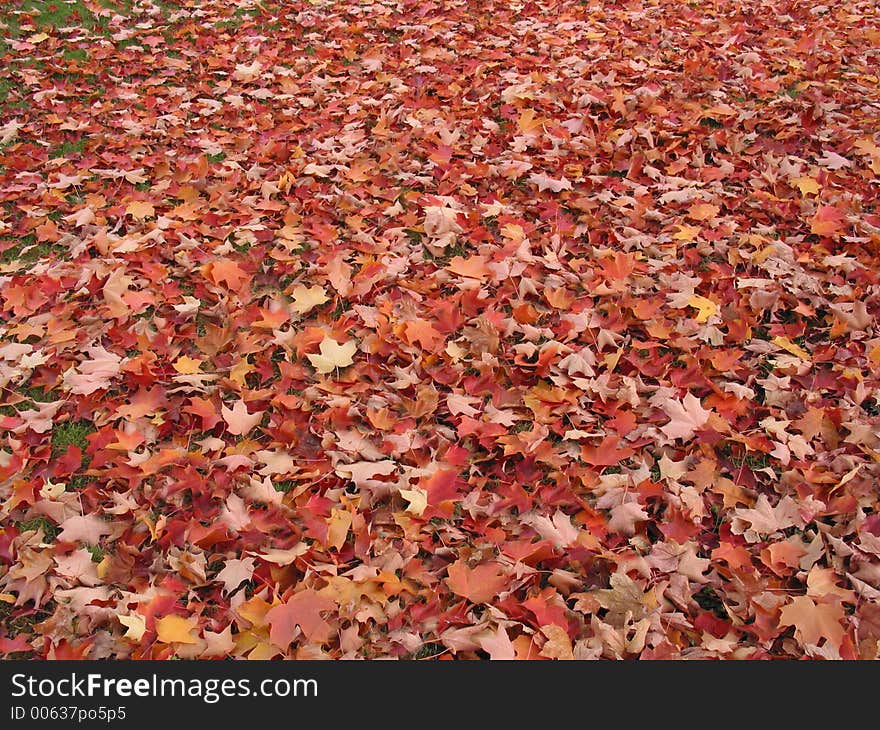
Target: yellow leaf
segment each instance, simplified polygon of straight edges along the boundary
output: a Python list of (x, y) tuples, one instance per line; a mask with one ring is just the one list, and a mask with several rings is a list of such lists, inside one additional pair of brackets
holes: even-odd
[(235, 610), (238, 615), (246, 621), (256, 627), (265, 626), (265, 614), (276, 604), (271, 604), (267, 602), (259, 596), (253, 596), (252, 598), (239, 605)]
[(721, 210), (719, 206), (706, 203), (697, 203), (691, 207), (687, 214), (692, 220), (703, 221), (715, 218)]
[(304, 314), (313, 308), (328, 301), (325, 289), (319, 285), (315, 285), (311, 287), (306, 287), (302, 285), (297, 285), (291, 292), (293, 299), (291, 308), (300, 314)]
[(508, 223), (500, 228), (501, 235), (511, 240), (516, 244), (520, 244), (525, 238), (525, 232), (521, 225), (513, 223)]
[(707, 298), (694, 294), (688, 299), (688, 305), (696, 308), (699, 310), (695, 319), (699, 323), (705, 323), (711, 317), (718, 313), (718, 307), (716, 303)]
[(44, 32), (40, 32), (32, 35), (27, 38), (27, 41), (31, 43), (38, 44), (50, 38), (50, 36)]
[(105, 555), (101, 561), (97, 564), (96, 568), (96, 572), (99, 579), (103, 580), (108, 573), (112, 565), (112, 561), (109, 555)]
[(676, 224), (676, 227), (680, 230), (672, 235), (673, 240), (686, 241), (694, 241), (700, 231), (700, 228), (696, 226), (692, 226), (685, 224)]
[(880, 158), (880, 148), (869, 136), (856, 141), (853, 146), (863, 155)]
[(16, 599), (15, 595), (10, 593), (0, 593), (0, 601), (7, 603), (14, 603)]
[(541, 127), (544, 120), (541, 118), (537, 118), (533, 110), (531, 109), (525, 109), (521, 114), (518, 123), (518, 127), (523, 133), (527, 134)]
[(117, 615), (118, 621), (128, 629), (123, 636), (134, 641), (139, 642), (146, 630), (146, 626), (144, 618), (138, 614), (131, 614), (129, 615)]
[(564, 660), (575, 660), (571, 642), (566, 630), (554, 624), (550, 624), (541, 627), (541, 631), (548, 639), (540, 652), (541, 656), (551, 659)]
[(194, 359), (185, 355), (180, 357), (171, 365), (179, 374), (193, 374), (199, 372), (204, 361), (199, 359)]
[(609, 373), (613, 372), (617, 365), (623, 353), (623, 348), (619, 348), (614, 352), (604, 354), (603, 360)]
[(820, 188), (818, 181), (810, 177), (799, 177), (791, 180), (790, 184), (798, 188), (803, 196), (804, 195), (815, 194), (819, 192)]
[(427, 491), (420, 488), (416, 488), (411, 490), (401, 489), (399, 494), (409, 502), (406, 511), (419, 516), (422, 514), (427, 507)]
[(126, 208), (126, 213), (131, 215), (135, 219), (141, 220), (155, 215), (155, 210), (153, 204), (147, 201), (131, 201)]
[(766, 260), (769, 256), (775, 253), (777, 249), (774, 245), (769, 245), (754, 253), (751, 257), (753, 263), (759, 264)]
[(452, 341), (450, 341), (445, 349), (445, 353), (449, 355), (454, 361), (460, 360), (463, 356), (467, 354), (467, 351), (462, 348)]
[[(263, 661), (271, 659), (278, 655), (279, 655), (279, 649), (268, 642), (262, 641), (261, 640), (247, 656), (248, 660)], [(314, 0), (311, 2), (315, 4)]]
[(156, 621), (156, 628), (158, 641), (165, 643), (174, 643), (193, 644), (197, 643), (196, 639), (190, 633), (195, 627), (191, 621), (177, 615), (169, 615), (161, 618)]
[(328, 522), (328, 545), (337, 549), (341, 549), (345, 542), (352, 522), (352, 515), (348, 510), (332, 509)]
[(319, 346), (320, 354), (308, 354), (307, 356), (317, 372), (323, 374), (331, 372), (335, 369), (353, 364), (353, 356), (356, 350), (357, 344), (355, 340), (351, 340), (341, 345), (332, 338), (325, 335)]
[(230, 370), (229, 375), (229, 379), (241, 386), (246, 386), (245, 376), (254, 370), (254, 365), (249, 362), (246, 358), (241, 358)]
[(789, 338), (780, 336), (775, 336), (772, 341), (777, 346), (798, 357), (805, 360), (810, 360), (811, 358), (810, 354), (802, 348), (789, 340)]

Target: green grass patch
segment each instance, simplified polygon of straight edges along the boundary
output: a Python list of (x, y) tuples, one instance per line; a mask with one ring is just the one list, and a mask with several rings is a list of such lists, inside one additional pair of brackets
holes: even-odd
[(0, 105), (5, 104), (9, 96), (10, 91), (14, 86), (12, 82), (5, 78), (0, 78)]
[(20, 0), (18, 12), (8, 10), (0, 11), (0, 20), (8, 24), (7, 36), (16, 38), (22, 35), (21, 26), (30, 23), (40, 30), (44, 31), (64, 27), (79, 26), (89, 30), (93, 30), (101, 26), (100, 20), (90, 11), (82, 0)]
[(19, 394), (33, 402), (45, 403), (59, 400), (60, 394), (52, 390), (46, 391), (41, 388), (35, 387), (29, 387), (21, 386), (16, 390)]
[(83, 62), (89, 59), (90, 56), (86, 50), (81, 48), (67, 48), (62, 53), (62, 58), (67, 61), (72, 61)]
[(41, 516), (32, 519), (21, 521), (16, 525), (20, 532), (24, 532), (32, 530), (42, 530), (45, 542), (53, 542), (59, 532), (59, 527), (45, 517)]
[(0, 264), (7, 264), (18, 263), (20, 267), (30, 266), (42, 258), (62, 253), (64, 248), (55, 244), (44, 242), (37, 244), (34, 235), (28, 235), (21, 238), (19, 242), (5, 249), (0, 255)]
[(443, 645), (437, 642), (430, 642), (424, 644), (415, 651), (410, 657), (414, 660), (426, 660), (444, 653), (446, 649)]
[(14, 404), (0, 406), (0, 414), (7, 416), (14, 416), (21, 411), (28, 410), (36, 410), (38, 406), (35, 404), (50, 402), (58, 399), (58, 394), (53, 391), (45, 392), (42, 389), (29, 387), (17, 387), (16, 392), (25, 399)]
[(85, 488), (90, 484), (96, 481), (96, 478), (92, 476), (80, 475), (72, 476), (67, 483), (67, 491), (71, 492), (78, 491)]
[(51, 440), (52, 456), (57, 457), (66, 453), (70, 446), (78, 446), (84, 453), (89, 444), (87, 436), (97, 431), (92, 423), (84, 420), (62, 422), (53, 428)]
[(100, 563), (106, 555), (106, 551), (101, 547), (97, 545), (87, 545), (85, 547), (91, 555), (92, 561), (96, 563)]

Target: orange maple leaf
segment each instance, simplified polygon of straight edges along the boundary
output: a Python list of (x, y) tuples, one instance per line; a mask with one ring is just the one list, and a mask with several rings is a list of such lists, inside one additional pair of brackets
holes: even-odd
[(410, 320), (404, 324), (405, 339), (409, 344), (420, 343), (424, 350), (431, 352), (437, 349), (439, 344), (443, 342), (445, 338), (443, 334), (435, 329), (431, 323), (422, 319)]
[(447, 270), (465, 277), (474, 279), (483, 280), (488, 276), (490, 272), (487, 266), (487, 259), (483, 256), (475, 256), (467, 258), (460, 256), (455, 256), (446, 267)]
[(286, 649), (295, 638), (295, 632), (297, 625), (307, 640), (318, 643), (322, 643), (328, 640), (333, 628), (320, 614), (336, 609), (336, 603), (311, 589), (306, 589), (295, 594), (285, 603), (276, 606), (266, 613), (265, 618), (270, 627), (270, 641), (280, 648)]
[(830, 236), (844, 228), (844, 214), (839, 210), (833, 206), (825, 205), (818, 208), (816, 213), (810, 220), (812, 234)]
[(839, 603), (816, 603), (807, 596), (798, 596), (793, 599), (791, 603), (782, 608), (780, 614), (780, 626), (794, 626), (796, 638), (803, 644), (818, 645), (819, 640), (823, 637), (835, 647), (839, 649), (846, 632), (841, 623), (845, 616), (843, 608)]
[(720, 207), (719, 206), (707, 203), (697, 203), (690, 208), (687, 215), (693, 220), (700, 221), (704, 221), (712, 219), (716, 217), (720, 211)]
[(155, 215), (155, 209), (152, 203), (148, 201), (133, 201), (128, 204), (125, 212), (138, 220), (142, 220)]
[(508, 583), (508, 577), (504, 575), (499, 564), (492, 562), (483, 563), (473, 568), (469, 568), (463, 560), (459, 559), (448, 567), (448, 577), (445, 582), (454, 593), (476, 603), (486, 603), (492, 600)]
[(241, 268), (237, 262), (229, 259), (220, 259), (207, 264), (205, 272), (207, 277), (215, 284), (225, 283), (231, 291), (239, 292), (242, 287), (243, 283), (249, 280), (250, 276), (244, 271)]

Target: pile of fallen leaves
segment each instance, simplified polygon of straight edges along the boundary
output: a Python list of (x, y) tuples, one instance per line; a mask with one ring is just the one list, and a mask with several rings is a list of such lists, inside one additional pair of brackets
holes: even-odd
[(695, 0), (497, 2), (217, 0), (41, 3), (33, 0), (4, 5), (0, 105), (0, 655), (47, 658), (877, 658), (880, 635), (880, 406), (878, 402), (880, 255), (880, 12), (874, 1), (832, 3)]

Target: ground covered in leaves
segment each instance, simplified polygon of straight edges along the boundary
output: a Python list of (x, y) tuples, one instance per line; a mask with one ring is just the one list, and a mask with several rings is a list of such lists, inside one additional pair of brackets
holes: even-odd
[(0, 387), (0, 654), (9, 658), (877, 658), (880, 635), (880, 408), (878, 404), (880, 20), (876, 3), (645, 0), (641, 2), (362, 2), (13, 0), (0, 14)]

